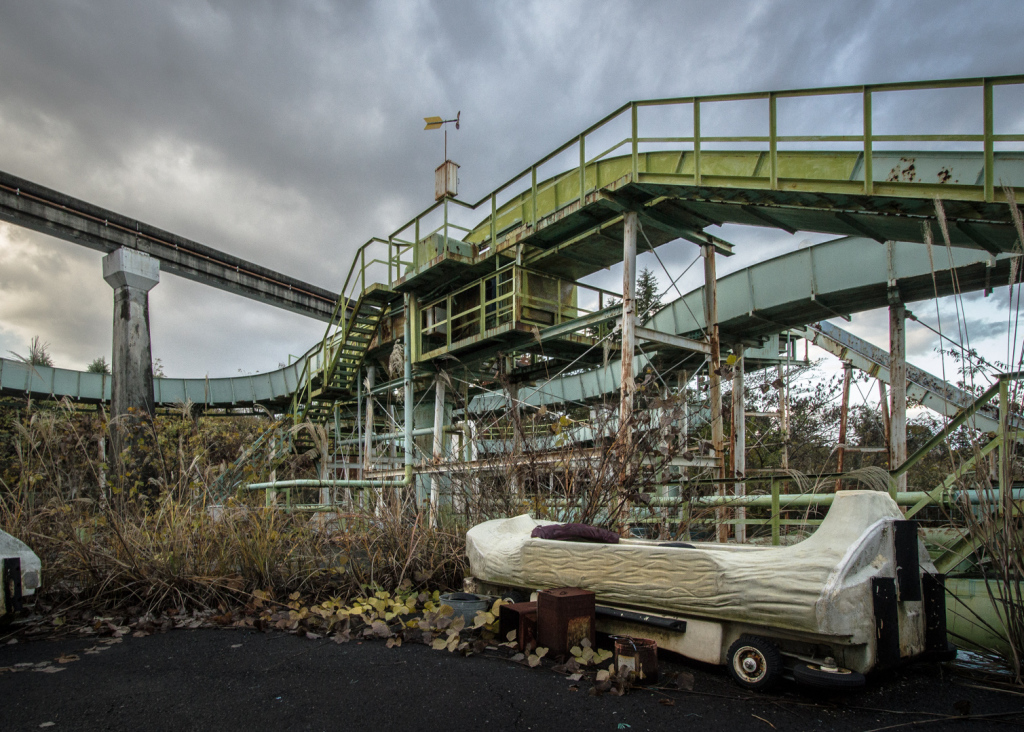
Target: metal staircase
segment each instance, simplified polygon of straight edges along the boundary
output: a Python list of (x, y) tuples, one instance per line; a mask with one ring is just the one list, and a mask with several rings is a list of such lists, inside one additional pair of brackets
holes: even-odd
[[(327, 423), (333, 418), (335, 403), (354, 401), (361, 367), (381, 321), (398, 295), (384, 285), (377, 283), (368, 287), (345, 315), (342, 327), (332, 335), (325, 336), (323, 347), (324, 358), (319, 369), (312, 368), (305, 375), (303, 387), (296, 395), (292, 411), (294, 422), (309, 421), (320, 424)], [(294, 448), (300, 452), (316, 446), (311, 436), (304, 432), (295, 436)]]

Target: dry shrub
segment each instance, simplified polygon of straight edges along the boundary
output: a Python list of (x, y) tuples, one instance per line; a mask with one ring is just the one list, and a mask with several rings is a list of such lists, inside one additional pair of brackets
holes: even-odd
[(323, 535), (308, 525), (308, 518), (240, 504), (213, 511), (166, 496), (153, 501), (136, 501), (104, 506), (90, 499), (65, 500), (54, 497), (38, 508), (4, 502), (0, 522), (4, 529), (27, 542), (43, 561), (43, 587), (49, 602), (108, 609), (136, 607), (145, 612), (176, 608), (208, 608), (234, 604), (257, 590), (269, 590), (277, 594), (299, 591), (316, 595), (344, 592), (351, 582), (344, 572), (345, 555), (330, 545)]
[(354, 582), (389, 589), (398, 588), (409, 580), (417, 587), (429, 587), (443, 590), (460, 589), (466, 568), (465, 551), (465, 529), (454, 521), (444, 520), (431, 527), (426, 510), (416, 510), (408, 493), (404, 498), (379, 501), (361, 512), (347, 515), (345, 529), (335, 534), (333, 540), (341, 546), (350, 558), (349, 573)]

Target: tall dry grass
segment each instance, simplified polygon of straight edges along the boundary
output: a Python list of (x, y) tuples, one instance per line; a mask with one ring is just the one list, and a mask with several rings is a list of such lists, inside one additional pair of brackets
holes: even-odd
[(247, 603), (255, 591), (281, 597), (297, 591), (311, 600), (350, 597), (367, 584), (395, 588), (406, 580), (444, 590), (461, 584), (464, 550), (461, 532), (428, 527), (426, 519), (405, 507), (385, 505), (381, 511), (338, 516), (345, 531), (334, 531), (319, 515), (291, 514), (263, 505), (263, 496), (238, 494), (219, 507), (210, 506), (210, 495), (222, 488), (223, 479), (265, 481), (273, 469), (279, 478), (316, 477), (310, 457), (273, 453), (274, 440), (258, 438), (269, 431), (284, 439), (286, 428), (268, 418), (195, 417), (191, 409), (136, 422), (131, 428), (148, 432), (120, 455), (119, 470), (102, 458), (100, 444), (111, 444), (111, 431), (127, 427), (104, 422), (102, 414), (81, 412), (69, 403), (30, 407), (7, 407), (6, 420), (3, 472), (0, 476), (0, 528), (26, 542), (43, 560), (42, 600), (62, 608), (82, 607), (98, 611), (129, 610), (137, 613), (215, 608)]

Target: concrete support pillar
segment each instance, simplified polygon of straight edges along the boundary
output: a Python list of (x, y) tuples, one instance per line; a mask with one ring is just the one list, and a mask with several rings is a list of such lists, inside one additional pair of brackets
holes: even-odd
[(132, 249), (121, 248), (105, 256), (102, 261), (104, 278), (114, 290), (111, 411), (113, 418), (128, 414), (131, 409), (137, 414), (152, 414), (154, 409), (154, 395), (148, 300), (148, 293), (159, 281), (159, 260)]
[[(894, 303), (889, 307), (890, 343), (890, 378), (891, 396), (890, 419), (890, 444), (891, 468), (897, 468), (907, 460), (906, 414), (907, 404), (907, 383), (905, 327), (906, 307), (901, 303)], [(907, 478), (905, 473), (898, 478), (897, 491), (906, 491)]]
[[(717, 477), (724, 478), (725, 469), (724, 460), (724, 428), (722, 408), (720, 346), (717, 307), (717, 278), (714, 246), (706, 245), (701, 248), (704, 260), (704, 298), (705, 320), (709, 341), (710, 350), (709, 375), (710, 411), (714, 454), (722, 461), (716, 471)], [(718, 525), (717, 537), (720, 542), (728, 541), (728, 525), (723, 523), (727, 513), (725, 507), (720, 507), (715, 509)], [(718, 486), (718, 495), (726, 496), (726, 487), (723, 483)]]
[[(744, 347), (740, 346), (734, 351), (738, 358), (734, 366), (733, 379), (732, 404), (733, 470), (737, 481), (734, 485), (734, 496), (741, 497), (745, 495), (745, 483), (742, 479), (745, 475), (745, 415), (744, 378), (745, 360), (743, 354)], [(735, 517), (738, 521), (735, 525), (735, 538), (737, 542), (742, 543), (746, 541), (746, 525), (742, 523), (746, 516), (746, 508), (738, 505), (735, 509)]]

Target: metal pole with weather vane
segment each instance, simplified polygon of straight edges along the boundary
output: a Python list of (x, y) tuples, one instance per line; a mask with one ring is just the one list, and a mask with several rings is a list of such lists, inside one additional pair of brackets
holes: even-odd
[(454, 123), (457, 131), (460, 127), (461, 110), (455, 118), (446, 120), (438, 116), (425, 117), (425, 130), (444, 129), (444, 162), (435, 170), (435, 200), (440, 200), (449, 196), (453, 197), (457, 196), (457, 186), (458, 180), (457, 173), (459, 166), (447, 158), (447, 130), (444, 126), (449, 123)]

